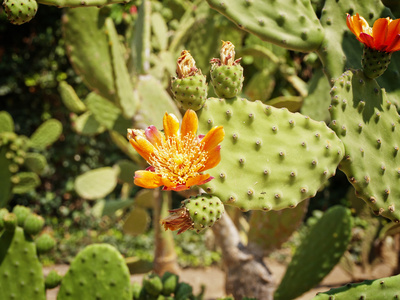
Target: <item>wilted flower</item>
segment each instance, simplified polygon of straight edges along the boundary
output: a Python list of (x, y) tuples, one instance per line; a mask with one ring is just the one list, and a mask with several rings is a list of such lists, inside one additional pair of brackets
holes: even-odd
[(128, 138), (131, 144), (135, 149), (150, 165), (146, 170), (136, 171), (134, 181), (136, 185), (146, 188), (155, 188), (160, 186), (164, 186), (163, 190), (173, 190), (177, 191), (189, 189), (190, 187), (203, 184), (213, 179), (209, 174), (204, 174), (203, 172), (216, 166), (220, 161), (220, 148), (219, 143), (224, 139), (224, 131), (222, 126), (214, 127), (204, 136), (197, 136), (198, 122), (196, 113), (192, 110), (187, 110), (183, 118), (180, 132), (179, 130), (179, 122), (175, 115), (166, 113), (163, 120), (164, 135), (154, 126), (149, 126), (146, 130), (128, 129)]

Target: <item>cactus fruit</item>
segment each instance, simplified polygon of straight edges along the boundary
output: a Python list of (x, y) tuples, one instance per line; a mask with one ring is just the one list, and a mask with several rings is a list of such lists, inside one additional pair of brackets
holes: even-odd
[(32, 235), (36, 235), (40, 232), (42, 231), (44, 225), (44, 221), (43, 217), (40, 216), (32, 213), (27, 216), (23, 224), (24, 231), (29, 234)]
[(362, 62), (363, 71), (366, 77), (373, 79), (378, 77), (382, 75), (387, 69), (390, 63), (392, 53), (385, 52), (372, 49), (368, 47), (364, 47), (363, 53)]
[(162, 224), (166, 230), (169, 229), (173, 231), (178, 230), (178, 234), (182, 233), (189, 229), (194, 230), (198, 233), (208, 227), (212, 227), (221, 217), (224, 212), (224, 206), (220, 199), (214, 196), (206, 194), (201, 194), (182, 201), (181, 208), (170, 210), (170, 215), (166, 218), (162, 220)]
[(34, 0), (4, 0), (3, 5), (8, 19), (12, 24), (19, 25), (23, 24), (30, 21), (36, 14), (38, 7), (38, 3)]
[(16, 205), (13, 209), (13, 211), (12, 211), (17, 217), (18, 222), (18, 226), (22, 227), (24, 223), (27, 216), (31, 214), (31, 209), (28, 207), (27, 207), (20, 205)]
[(45, 289), (52, 289), (60, 285), (60, 284), (62, 280), (62, 276), (57, 273), (57, 271), (53, 270), (51, 270), (45, 279)]
[(0, 234), (1, 232), (4, 228), (4, 222), (3, 217), (9, 213), (7, 209), (3, 208), (1, 208), (0, 211)]
[(16, 228), (18, 224), (18, 220), (16, 214), (12, 213), (8, 213), (3, 216), (3, 221), (4, 227), (6, 231), (14, 231)]
[(191, 109), (196, 111), (202, 108), (207, 98), (207, 85), (206, 78), (196, 66), (195, 61), (188, 51), (183, 50), (177, 61), (177, 70), (176, 68), (177, 77), (172, 77), (171, 88), (176, 102), (182, 109), (186, 110)]
[(167, 271), (163, 274), (162, 279), (163, 287), (161, 293), (165, 296), (169, 296), (173, 293), (174, 293), (178, 285), (179, 280), (179, 276), (175, 274), (171, 273)]
[(346, 250), (351, 237), (352, 221), (350, 210), (342, 206), (334, 206), (327, 210), (318, 222), (312, 226), (310, 230), (296, 250), (283, 278), (274, 295), (274, 300), (293, 299), (301, 295), (319, 283), (333, 268), (339, 261), (341, 257)]
[(46, 233), (44, 233), (35, 239), (35, 242), (38, 254), (46, 253), (47, 252), (54, 248), (56, 242), (53, 237)]
[(44, 279), (42, 273), (42, 267), (37, 257), (35, 245), (29, 236), (25, 234), (23, 228), (16, 227), (14, 231), (7, 230), (1, 235), (0, 240), (0, 299), (26, 299), (45, 300)]
[(320, 187), (336, 172), (336, 167), (342, 159), (344, 152), (344, 148), (342, 143), (333, 131), (322, 122), (318, 122), (297, 113), (291, 113), (286, 109), (279, 109), (263, 104), (259, 101), (251, 102), (245, 99), (236, 98), (228, 100), (209, 98), (204, 107), (199, 113), (199, 132), (204, 133), (214, 126), (223, 124), (225, 137), (221, 145), (221, 162), (209, 172), (215, 179), (203, 185), (206, 192), (219, 197), (224, 204), (236, 206), (244, 211), (251, 210), (278, 210), (289, 207), (294, 207), (300, 202), (315, 195)]
[(158, 296), (161, 292), (163, 288), (163, 286), (162, 281), (160, 277), (153, 273), (148, 273), (150, 274), (146, 274), (143, 278), (143, 286), (147, 293), (154, 296)]
[(345, 157), (339, 167), (347, 176), (350, 182), (355, 188), (357, 196), (363, 199), (372, 209), (376, 213), (397, 222), (400, 220), (399, 200), (400, 192), (400, 155), (398, 155), (399, 147), (399, 116), (395, 107), (387, 100), (385, 91), (379, 87), (375, 80), (366, 78), (362, 71), (347, 71), (335, 81), (331, 93), (331, 122), (330, 126), (342, 140), (345, 146)]
[(242, 89), (244, 77), (243, 76), (243, 68), (239, 62), (241, 59), (235, 59), (234, 45), (228, 41), (223, 43), (220, 53), (220, 59), (215, 58), (211, 60), (212, 66), (210, 71), (211, 77), (211, 81), (215, 92), (219, 97), (224, 98), (232, 98), (238, 96)]
[(112, 246), (108, 244), (93, 244), (82, 250), (73, 260), (68, 271), (64, 277), (61, 284), (57, 299), (59, 300), (80, 299), (87, 299), (128, 300), (132, 299), (130, 281), (129, 271), (121, 254)]

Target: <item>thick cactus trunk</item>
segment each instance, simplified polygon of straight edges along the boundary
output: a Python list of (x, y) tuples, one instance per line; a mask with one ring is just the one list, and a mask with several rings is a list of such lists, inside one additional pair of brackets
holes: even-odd
[(241, 244), (238, 232), (232, 221), (226, 213), (212, 228), (217, 242), (222, 250), (226, 276), (226, 294), (232, 294), (235, 299), (239, 300), (246, 297), (256, 298), (260, 300), (273, 300), (274, 279), (272, 274), (266, 265), (262, 262), (262, 257), (250, 252)]

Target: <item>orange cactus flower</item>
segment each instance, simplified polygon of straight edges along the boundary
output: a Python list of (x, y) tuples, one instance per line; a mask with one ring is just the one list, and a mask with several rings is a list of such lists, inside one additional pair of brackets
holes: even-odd
[(192, 110), (187, 110), (183, 118), (180, 132), (179, 130), (179, 120), (172, 114), (165, 113), (163, 121), (164, 135), (154, 126), (149, 126), (146, 130), (128, 129), (128, 138), (131, 144), (135, 149), (150, 165), (146, 170), (135, 171), (134, 183), (139, 186), (146, 188), (153, 188), (164, 186), (162, 190), (172, 190), (179, 191), (188, 189), (193, 186), (203, 184), (213, 179), (209, 174), (205, 174), (202, 172), (216, 166), (220, 161), (220, 144), (224, 137), (224, 131), (222, 126), (213, 127), (204, 137), (203, 135), (197, 136), (198, 120), (196, 113)]
[(400, 19), (393, 20), (389, 17), (385, 18), (380, 18), (375, 21), (373, 27), (371, 28), (365, 19), (357, 13), (354, 17), (347, 14), (347, 26), (360, 42), (361, 42), (366, 46), (372, 49), (379, 51), (390, 53), (400, 50)]

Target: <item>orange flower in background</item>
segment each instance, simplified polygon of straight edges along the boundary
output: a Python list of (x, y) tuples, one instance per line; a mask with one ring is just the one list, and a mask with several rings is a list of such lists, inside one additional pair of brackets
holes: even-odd
[(348, 27), (360, 42), (361, 42), (366, 46), (372, 49), (379, 51), (391, 53), (400, 50), (400, 19), (393, 20), (390, 18), (380, 18), (376, 20), (372, 28), (369, 25), (366, 20), (357, 13), (354, 17), (347, 14), (347, 25)]
[(164, 186), (163, 190), (173, 190), (177, 191), (189, 189), (190, 187), (203, 184), (213, 179), (209, 174), (203, 174), (202, 172), (214, 167), (220, 162), (220, 144), (224, 137), (224, 131), (222, 126), (214, 127), (204, 136), (197, 136), (198, 120), (196, 113), (192, 110), (187, 110), (183, 118), (180, 132), (179, 130), (179, 120), (172, 114), (165, 113), (163, 121), (164, 135), (154, 126), (149, 126), (146, 130), (128, 129), (128, 138), (131, 144), (135, 149), (150, 165), (146, 170), (136, 171), (134, 181), (136, 185), (146, 188), (153, 188)]

